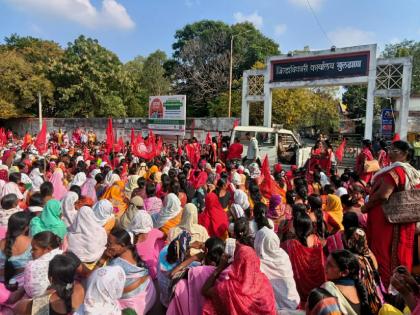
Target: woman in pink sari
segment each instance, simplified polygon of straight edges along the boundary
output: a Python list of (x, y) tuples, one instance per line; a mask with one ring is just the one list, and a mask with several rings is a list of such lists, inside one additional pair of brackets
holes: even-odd
[(66, 187), (65, 187), (63, 182), (64, 176), (63, 172), (61, 168), (55, 168), (54, 172), (49, 180), (52, 184), (54, 188), (53, 194), (53, 198), (57, 200), (60, 200), (66, 195), (67, 191)]
[(413, 252), (415, 229), (415, 223), (395, 224), (390, 223), (385, 216), (382, 204), (390, 198), (393, 193), (406, 190), (417, 189), (420, 187), (420, 172), (414, 168), (407, 162), (411, 159), (410, 147), (408, 143), (403, 141), (396, 141), (391, 146), (389, 150), (389, 157), (392, 164), (378, 172), (373, 179), (372, 191), (368, 201), (362, 208), (362, 212), (368, 213), (367, 228), (367, 234), (369, 243), (369, 247), (377, 258), (382, 281), (387, 288), (393, 271), (398, 265), (404, 265), (411, 272), (413, 260)]
[(369, 183), (372, 177), (373, 177), (373, 173), (369, 172), (365, 172), (365, 162), (374, 160), (373, 153), (372, 155), (371, 147), (372, 145), (370, 140), (366, 139), (362, 141), (362, 149), (361, 153), (357, 156), (356, 161), (355, 170), (358, 175), (359, 175), (360, 179), (367, 183)]

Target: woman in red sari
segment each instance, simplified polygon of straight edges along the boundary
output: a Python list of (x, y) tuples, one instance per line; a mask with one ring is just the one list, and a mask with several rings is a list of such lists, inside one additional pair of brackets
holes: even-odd
[(218, 197), (213, 191), (207, 194), (205, 201), (205, 208), (204, 212), (199, 215), (198, 221), (200, 225), (204, 226), (207, 230), (210, 237), (218, 237), (224, 239), (228, 238), (227, 232), (229, 223), (227, 214), (222, 207), (219, 201)]
[(237, 244), (233, 261), (227, 274), (228, 279), (223, 280), (223, 275), (219, 277), (222, 272), (227, 265), (226, 259), (222, 258), (221, 264), (216, 269), (203, 286), (202, 294), (207, 298), (203, 310), (203, 315), (220, 315), (224, 314), (237, 315), (259, 314), (260, 315), (276, 315), (276, 304), (273, 290), (270, 282), (266, 275), (260, 271), (260, 261), (255, 252), (251, 247)]
[(288, 254), (291, 262), (298, 293), (299, 293), (301, 301), (300, 307), (304, 309), (309, 294), (313, 289), (321, 286), (326, 281), (325, 272), (325, 259), (321, 242), (314, 232), (313, 229), (313, 224), (308, 214), (304, 213), (296, 213), (293, 222), (297, 239), (288, 240), (280, 245)]
[(383, 211), (382, 204), (395, 192), (412, 189), (414, 187), (419, 188), (420, 182), (420, 173), (408, 163), (412, 150), (407, 142), (401, 141), (396, 141), (391, 146), (389, 150), (389, 157), (392, 164), (378, 172), (373, 179), (373, 185), (369, 200), (362, 208), (362, 212), (368, 213), (367, 227), (367, 231), (369, 246), (376, 257), (377, 257), (381, 278), (386, 287), (388, 287), (393, 270), (400, 265), (404, 265), (411, 271), (413, 259), (413, 245), (415, 230), (415, 223), (399, 224), (392, 224), (387, 221)]
[(372, 144), (370, 140), (366, 139), (362, 141), (362, 149), (361, 153), (357, 156), (356, 161), (355, 170), (358, 175), (359, 175), (360, 179), (367, 183), (369, 183), (372, 177), (373, 177), (373, 173), (369, 173), (365, 172), (364, 165), (365, 167), (365, 161), (372, 161), (374, 158), (371, 149)]

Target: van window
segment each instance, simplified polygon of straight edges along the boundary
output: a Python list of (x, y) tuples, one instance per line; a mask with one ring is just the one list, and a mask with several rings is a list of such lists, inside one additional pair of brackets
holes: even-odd
[(256, 136), (256, 138), (260, 147), (267, 147), (274, 146), (275, 144), (275, 133), (262, 132), (258, 132)]
[(288, 147), (292, 144), (294, 144), (296, 143), (294, 138), (289, 134), (278, 134), (278, 140), (279, 144), (281, 144), (285, 147), (287, 148)]

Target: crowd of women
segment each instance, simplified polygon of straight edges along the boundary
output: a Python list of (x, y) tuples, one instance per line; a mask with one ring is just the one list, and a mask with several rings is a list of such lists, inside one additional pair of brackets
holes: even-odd
[(200, 314), (367, 314), (420, 314), (420, 292), (415, 276), (420, 255), (415, 222), (390, 222), (384, 209), (388, 199), (402, 192), (412, 192), (420, 185), (420, 173), (410, 165), (411, 149), (405, 141), (397, 141), (385, 150), (390, 164), (366, 177), (367, 168), (360, 168), (361, 159), (370, 160), (369, 147), (366, 141), (364, 150), (355, 171), (346, 170), (340, 177), (316, 162), (302, 176), (295, 167), (286, 170), (278, 163), (269, 174), (256, 163), (245, 166), (229, 162), (209, 164), (203, 158), (193, 166), (182, 152), (163, 154), (151, 161), (140, 160), (128, 153), (109, 158), (92, 147), (88, 155), (74, 147), (66, 149), (45, 161), (35, 154), (21, 150), (13, 142), (0, 152), (0, 314), (86, 314), (90, 315), (145, 314), (195, 315)]

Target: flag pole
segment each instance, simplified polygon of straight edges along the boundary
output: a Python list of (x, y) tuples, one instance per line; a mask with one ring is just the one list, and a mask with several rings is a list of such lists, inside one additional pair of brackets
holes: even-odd
[(41, 97), (41, 93), (39, 90), (38, 95), (38, 101), (39, 117), (39, 130), (41, 130), (42, 126), (42, 104)]

